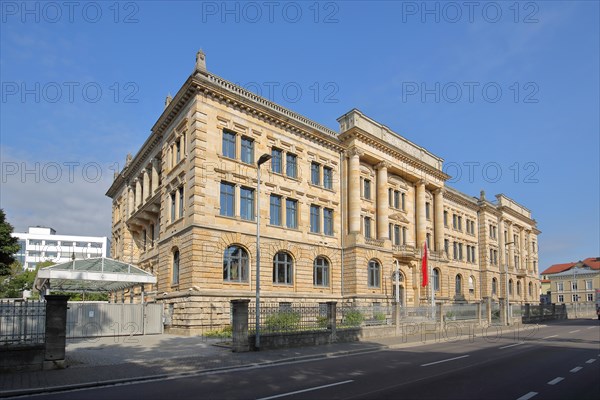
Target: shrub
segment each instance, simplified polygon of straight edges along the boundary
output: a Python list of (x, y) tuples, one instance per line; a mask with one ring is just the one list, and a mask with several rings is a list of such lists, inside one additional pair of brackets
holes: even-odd
[(327, 328), (328, 322), (328, 318), (325, 316), (318, 316), (317, 319), (317, 326), (320, 328)]
[(299, 330), (300, 320), (301, 322), (301, 317), (300, 313), (291, 311), (285, 311), (283, 312), (278, 312), (270, 315), (266, 318), (265, 323), (267, 330), (274, 332), (284, 332), (295, 331)]
[(212, 338), (228, 338), (232, 337), (232, 325), (228, 325), (220, 329), (209, 331), (204, 334), (205, 337)]
[(386, 320), (386, 315), (384, 313), (380, 312), (374, 314), (373, 319), (377, 321), (382, 322)]
[(364, 320), (364, 316), (363, 315), (360, 311), (356, 310), (351, 310), (347, 312), (344, 315), (343, 325), (348, 326), (360, 326)]

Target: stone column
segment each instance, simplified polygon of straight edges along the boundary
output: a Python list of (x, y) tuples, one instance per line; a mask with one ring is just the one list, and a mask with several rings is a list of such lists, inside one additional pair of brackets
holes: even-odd
[(251, 300), (245, 299), (240, 299), (236, 300), (231, 300), (232, 310), (232, 352), (245, 352), (250, 351), (248, 333), (248, 305)]
[(416, 225), (417, 229), (416, 234), (416, 245), (418, 249), (422, 248), (424, 243), (426, 240), (426, 225), (425, 202), (425, 180), (419, 180), (416, 185), (416, 202), (415, 206), (416, 214)]
[(377, 218), (377, 235), (378, 239), (389, 239), (388, 218), (389, 213), (388, 196), (388, 162), (383, 161), (376, 165), (377, 171), (377, 197), (376, 204), (377, 208), (376, 212)]
[(128, 216), (130, 216), (133, 214), (134, 206), (135, 208), (134, 201), (134, 187), (130, 184), (129, 183), (128, 190)]
[(362, 152), (356, 148), (349, 149), (348, 185), (348, 203), (349, 233), (360, 233), (360, 210), (361, 206), (360, 189), (360, 156)]
[(504, 271), (507, 264), (507, 261), (505, 255), (506, 251), (504, 235), (504, 221), (502, 218), (498, 218), (499, 252), (499, 266), (501, 271)]
[(152, 167), (151, 192), (151, 196), (155, 194), (159, 186), (159, 174), (158, 170), (159, 166), (159, 160), (155, 157), (152, 161)]
[(139, 178), (135, 178), (134, 183), (135, 181), (135, 202), (136, 207), (139, 207), (141, 205), (142, 199), (142, 187), (141, 182)]
[(66, 335), (67, 302), (70, 296), (68, 295), (45, 295), (46, 305), (45, 338), (45, 354), (44, 369), (59, 368), (63, 368), (65, 359)]
[[(510, 245), (508, 245), (509, 254), (508, 259), (509, 257), (507, 264), (509, 267), (514, 268), (515, 267), (514, 262), (514, 252), (515, 246), (518, 246), (518, 242)], [(513, 234), (513, 225), (509, 221), (508, 226), (508, 242), (506, 243), (510, 243), (514, 241)]]
[(433, 192), (434, 202), (434, 246), (435, 250), (441, 252), (444, 248), (443, 206), (443, 189), (439, 188)]
[(145, 167), (142, 173), (142, 175), (143, 184), (142, 185), (142, 202), (146, 201), (150, 194), (150, 179), (148, 171)]

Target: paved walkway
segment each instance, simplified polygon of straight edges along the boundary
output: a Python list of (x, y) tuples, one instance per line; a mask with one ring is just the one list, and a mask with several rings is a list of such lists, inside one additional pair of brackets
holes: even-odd
[[(295, 360), (312, 359), (393, 348), (416, 346), (436, 340), (433, 334), (423, 336), (420, 332), (410, 335), (393, 337), (377, 338), (356, 342), (241, 353), (234, 353), (227, 347), (219, 346), (219, 340), (199, 337), (186, 337), (165, 334), (129, 337), (110, 337), (87, 339), (68, 339), (66, 350), (68, 367), (61, 370), (4, 373), (0, 374), (0, 397), (5, 397), (66, 389), (78, 388), (130, 381), (150, 379), (181, 374), (188, 374), (246, 366), (271, 364)], [(466, 331), (463, 339), (468, 339)]]

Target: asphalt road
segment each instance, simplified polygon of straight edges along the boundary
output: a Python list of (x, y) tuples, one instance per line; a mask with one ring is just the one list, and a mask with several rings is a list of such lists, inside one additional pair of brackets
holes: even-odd
[(174, 399), (180, 398), (221, 399), (414, 399), (595, 399), (600, 398), (600, 323), (596, 320), (572, 320), (497, 337), (493, 327), (484, 335), (479, 334), (466, 340), (452, 341), (428, 338), (428, 343), (422, 346), (393, 350), (378, 351), (348, 356), (204, 374), (43, 395), (31, 396), (40, 399)]

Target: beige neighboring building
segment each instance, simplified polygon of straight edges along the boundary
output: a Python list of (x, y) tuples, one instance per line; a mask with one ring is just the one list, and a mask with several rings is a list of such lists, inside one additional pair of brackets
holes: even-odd
[(552, 303), (560, 304), (589, 303), (595, 302), (600, 305), (600, 257), (592, 257), (581, 261), (562, 264), (555, 264), (545, 270), (542, 274), (543, 279), (548, 281), (547, 286)]
[[(333, 131), (305, 117), (247, 91), (207, 71), (203, 52), (198, 52), (195, 70), (172, 99), (167, 97), (165, 108), (139, 152), (129, 159), (106, 193), (113, 200), (112, 249), (115, 258), (136, 264), (159, 278), (155, 287), (144, 287), (146, 296), (164, 303), (171, 331), (194, 333), (221, 309), (228, 320), (229, 300), (237, 298), (255, 298), (257, 160), (265, 153), (273, 157), (261, 167), (260, 214), (261, 247), (260, 262), (261, 299), (268, 302), (322, 303), (330, 300), (368, 305), (395, 301), (394, 269), (400, 265), (400, 304), (407, 306), (430, 304), (430, 290), (421, 287), (420, 261), (424, 242), (428, 241), (436, 302), (478, 302), (489, 296), (495, 300), (505, 298), (507, 280), (511, 302), (537, 302), (539, 298), (537, 227), (530, 211), (505, 195), (496, 195), (495, 201), (468, 196), (444, 185), (449, 176), (442, 171), (443, 160), (354, 109), (338, 118), (339, 131)], [(139, 297), (140, 287), (133, 292), (114, 294), (119, 302), (122, 297)]]

